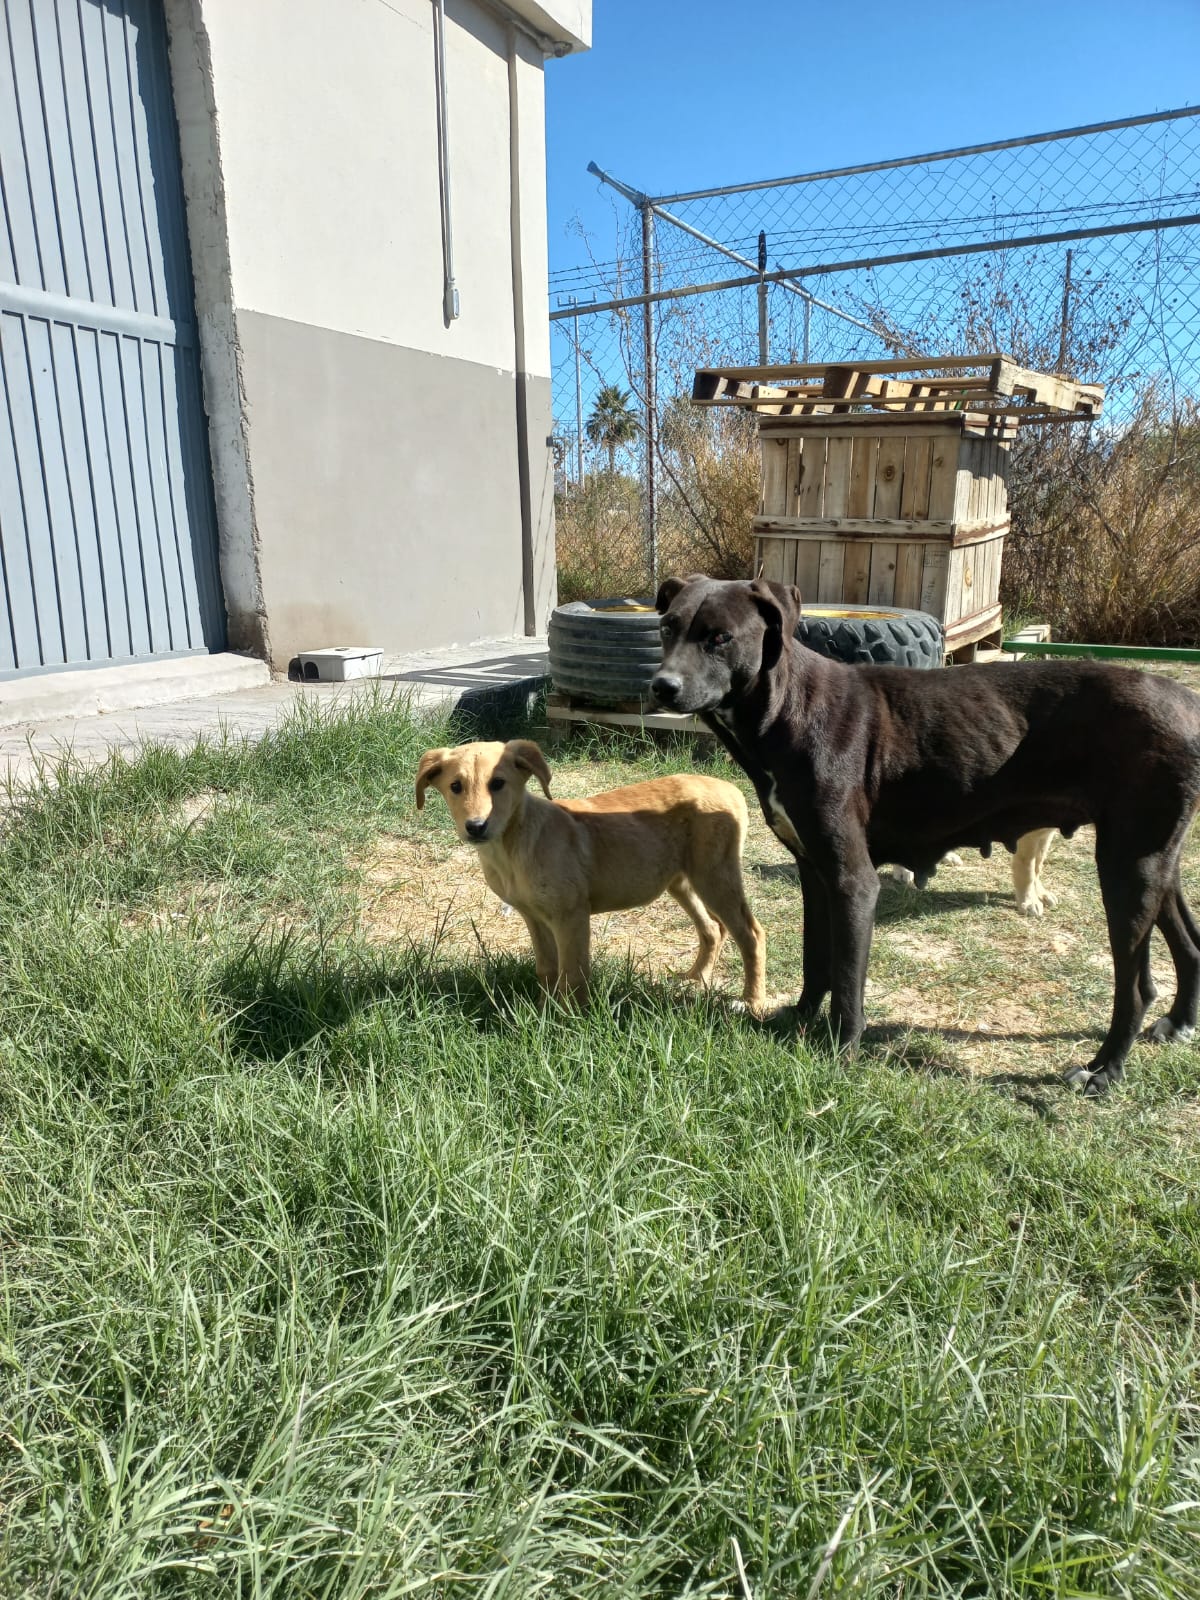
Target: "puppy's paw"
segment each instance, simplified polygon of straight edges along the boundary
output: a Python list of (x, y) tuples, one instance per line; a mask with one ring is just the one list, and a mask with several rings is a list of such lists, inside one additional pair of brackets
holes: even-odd
[(962, 858), (957, 852), (951, 851), (942, 860), (941, 865), (956, 867), (962, 866), (963, 863)]
[(916, 884), (915, 876), (911, 870), (899, 865), (892, 865), (891, 870), (892, 878), (896, 883), (908, 888), (915, 888)]
[(1148, 1041), (1156, 1043), (1165, 1043), (1188, 1040), (1194, 1036), (1195, 1028), (1185, 1023), (1177, 1024), (1168, 1015), (1160, 1018), (1145, 1030), (1143, 1037)]
[(1020, 915), (1036, 918), (1042, 917), (1045, 905), (1049, 903), (1044, 896), (1039, 895), (1035, 890), (1031, 890), (1025, 894), (1017, 896), (1015, 901), (1016, 909)]
[(730, 1000), (728, 1008), (735, 1013), (747, 1015), (757, 1021), (771, 1020), (780, 1016), (792, 1007), (792, 996), (785, 994), (768, 994), (757, 1000), (735, 999)]

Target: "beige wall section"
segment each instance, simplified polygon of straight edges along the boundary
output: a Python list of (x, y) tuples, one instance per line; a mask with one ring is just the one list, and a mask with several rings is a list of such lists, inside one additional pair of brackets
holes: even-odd
[[(446, 67), (454, 256), (461, 315), (444, 322), (433, 0), (167, 0), (174, 56), (198, 63), (185, 110), (185, 177), (199, 297), (224, 296), (230, 315), (200, 319), (208, 372), (222, 374), (230, 417), (209, 409), (214, 462), (244, 498), (222, 530), (222, 567), (231, 606), (234, 586), (258, 594), (272, 662), (282, 668), (297, 649), (360, 642), (395, 651), (544, 628), (555, 597), (546, 223), (543, 51), (576, 48), (591, 30), (588, 0), (446, 1)], [(522, 482), (518, 459), (518, 395), (523, 395), (527, 472)], [(558, 31), (536, 43), (509, 12)], [(231, 421), (240, 405), (239, 460), (233, 460)], [(522, 541), (522, 487), (527, 491), (529, 538)]]
[[(517, 461), (513, 443), (513, 376), (385, 343), (250, 312), (240, 316), (243, 371), (254, 443), (255, 493), (260, 525), (287, 529), (286, 537), (262, 539), (262, 576), (270, 610), (272, 651), (278, 666), (301, 648), (353, 641), (406, 650), (522, 632), (523, 601)], [(552, 546), (541, 550), (542, 627), (552, 601)], [(549, 380), (531, 381), (531, 414), (549, 419)], [(472, 395), (469, 423), (462, 422), (461, 398)]]

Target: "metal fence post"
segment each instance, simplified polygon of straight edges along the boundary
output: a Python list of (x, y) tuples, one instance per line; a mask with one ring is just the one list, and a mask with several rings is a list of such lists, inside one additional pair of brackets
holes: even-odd
[(767, 239), (765, 231), (760, 231), (758, 238), (758, 268), (760, 276), (757, 293), (758, 297), (758, 321), (759, 363), (764, 366), (769, 364), (768, 290), (765, 278), (767, 263)]
[(576, 307), (574, 319), (575, 371), (577, 486), (582, 490), (584, 486), (583, 433), (580, 337), (579, 328), (578, 301), (576, 296), (572, 296), (572, 303)]
[(1073, 251), (1068, 248), (1066, 255), (1060, 329), (1060, 342), (1058, 360), (1058, 371), (1065, 374), (1067, 370), (1067, 362), (1070, 325), (1070, 299), (1072, 284), (1072, 273)]
[(645, 467), (647, 559), (652, 587), (656, 586), (658, 573), (657, 486), (657, 456), (658, 438), (656, 395), (656, 369), (654, 339), (655, 322), (653, 294), (654, 248), (653, 210), (648, 201), (641, 205), (642, 227), (643, 292), (646, 297), (643, 308), (645, 440), (646, 463)]

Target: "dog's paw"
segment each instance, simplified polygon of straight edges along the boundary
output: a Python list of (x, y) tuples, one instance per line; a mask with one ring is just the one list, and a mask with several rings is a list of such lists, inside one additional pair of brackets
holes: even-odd
[(914, 873), (910, 870), (900, 865), (892, 865), (891, 870), (892, 878), (896, 883), (908, 888), (916, 888), (916, 881)]
[(951, 851), (944, 856), (940, 864), (955, 867), (963, 866), (962, 858), (957, 852)]
[(1063, 1074), (1063, 1084), (1088, 1098), (1097, 1098), (1108, 1092), (1110, 1088), (1121, 1081), (1124, 1075), (1123, 1067), (1117, 1062), (1098, 1067), (1090, 1065), (1073, 1067)]
[(1195, 1030), (1190, 1024), (1176, 1024), (1168, 1015), (1160, 1018), (1146, 1029), (1143, 1036), (1146, 1040), (1156, 1043), (1166, 1043), (1186, 1040), (1193, 1037)]
[(1035, 891), (1031, 891), (1022, 896), (1018, 896), (1015, 901), (1017, 913), (1032, 918), (1039, 918), (1043, 916), (1044, 908), (1048, 902), (1044, 896), (1039, 896)]

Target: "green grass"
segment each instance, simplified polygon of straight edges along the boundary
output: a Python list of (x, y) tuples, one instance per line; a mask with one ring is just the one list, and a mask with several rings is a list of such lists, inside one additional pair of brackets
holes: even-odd
[[(232, 745), (74, 773), (17, 799), (0, 841), (0, 1594), (44, 1597), (675, 1596), (1200, 1596), (1199, 1194), (1194, 1051), (1140, 1051), (1128, 1087), (1099, 1109), (1058, 1095), (1051, 1104), (951, 1069), (937, 1036), (881, 1034), (853, 1063), (607, 962), (586, 1016), (538, 1007), (530, 962), (367, 943), (355, 925), (361, 851), (382, 831), (449, 841), (444, 812), (410, 808), (415, 757), (447, 731), (370, 700), (335, 720), (306, 715), (253, 749)], [(799, 894), (763, 855), (751, 888), (773, 941), (773, 981), (794, 983)], [(692, 759), (627, 740), (570, 748), (558, 768), (595, 786)], [(955, 922), (983, 983), (1004, 986), (1005, 969), (986, 958), (1002, 912), (970, 901), (931, 911)], [(886, 890), (880, 971), (888, 981), (887, 939), (909, 903)]]

